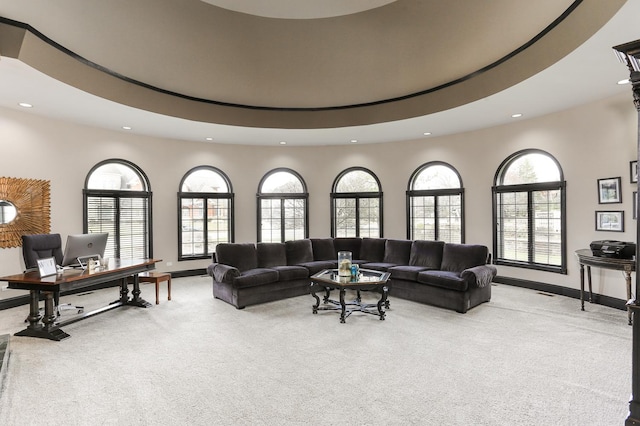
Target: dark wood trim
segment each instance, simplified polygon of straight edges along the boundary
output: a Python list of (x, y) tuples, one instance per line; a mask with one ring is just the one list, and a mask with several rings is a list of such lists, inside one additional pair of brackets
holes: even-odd
[[(493, 281), (495, 283), (509, 285), (564, 296), (580, 300), (580, 290), (562, 286), (533, 281), (501, 276), (496, 276)], [(626, 300), (619, 299), (604, 295), (593, 293), (593, 303), (608, 307), (626, 311)], [(580, 308), (579, 304), (577, 304), (575, 309), (579, 310)]]

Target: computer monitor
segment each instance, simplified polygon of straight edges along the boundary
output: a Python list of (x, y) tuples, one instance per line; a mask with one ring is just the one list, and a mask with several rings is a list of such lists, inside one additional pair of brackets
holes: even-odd
[(80, 264), (78, 258), (97, 255), (103, 258), (109, 233), (90, 233), (88, 234), (84, 234), (68, 235), (65, 247), (62, 264), (61, 266), (76, 265)]

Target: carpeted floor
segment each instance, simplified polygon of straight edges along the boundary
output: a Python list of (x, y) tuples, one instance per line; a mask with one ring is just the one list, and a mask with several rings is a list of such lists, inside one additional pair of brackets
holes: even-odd
[[(493, 300), (464, 315), (392, 297), (386, 321), (355, 313), (342, 325), (333, 311), (311, 315), (312, 297), (300, 297), (238, 310), (212, 297), (210, 277), (175, 278), (170, 303), (161, 292), (161, 304), (149, 309), (122, 308), (64, 327), (72, 337), (61, 342), (11, 336), (8, 366), (0, 401), (0, 425), (62, 424), (67, 425), (356, 425), (620, 425), (626, 419), (631, 388), (631, 332), (625, 312), (591, 304), (582, 313), (577, 300), (504, 285), (493, 286)], [(116, 288), (67, 297), (65, 301), (94, 309), (117, 298)], [(0, 335), (23, 329), (27, 306), (0, 311)], [(153, 301), (153, 285), (143, 285), (143, 297)]]

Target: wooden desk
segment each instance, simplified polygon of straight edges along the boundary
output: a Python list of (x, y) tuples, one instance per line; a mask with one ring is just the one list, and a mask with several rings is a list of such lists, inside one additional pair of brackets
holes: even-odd
[[(8, 281), (8, 288), (26, 290), (30, 291), (30, 304), (27, 328), (15, 334), (17, 336), (26, 336), (44, 338), (57, 341), (70, 337), (61, 327), (122, 306), (152, 307), (150, 303), (140, 298), (140, 292), (138, 274), (155, 268), (155, 264), (161, 260), (147, 259), (110, 259), (108, 266), (92, 272), (80, 269), (67, 269), (56, 275), (41, 278), (37, 271), (3, 277), (0, 281)], [(116, 280), (120, 280), (120, 295), (119, 299), (105, 307), (59, 322), (55, 322), (56, 318), (53, 303), (53, 294), (62, 291), (75, 289)], [(41, 291), (45, 297), (45, 304), (44, 317), (39, 312), (39, 301)], [(128, 297), (128, 277), (134, 277), (133, 283), (132, 298)]]
[[(604, 269), (619, 270), (624, 272), (627, 291), (627, 300), (631, 300), (632, 296), (631, 288), (631, 272), (635, 271), (636, 260), (630, 259), (621, 259), (593, 256), (591, 249), (580, 249), (575, 252), (577, 258), (580, 264), (580, 288), (581, 310), (584, 310), (584, 266), (587, 265), (587, 271), (589, 291), (589, 303), (593, 300), (591, 273), (591, 266), (602, 268)], [(627, 307), (629, 325), (632, 325), (632, 315), (631, 310)]]

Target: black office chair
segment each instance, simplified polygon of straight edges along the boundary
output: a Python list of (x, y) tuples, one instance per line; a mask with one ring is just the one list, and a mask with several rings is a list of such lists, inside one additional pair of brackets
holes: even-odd
[[(62, 242), (60, 234), (36, 234), (32, 235), (22, 235), (22, 242), (23, 256), (26, 269), (37, 268), (37, 260), (47, 258), (54, 257), (57, 265), (61, 265), (63, 259)], [(54, 291), (54, 302), (56, 315), (60, 316), (60, 310), (76, 310), (81, 314), (85, 307), (68, 304), (60, 305), (59, 301), (60, 295), (60, 291)]]

